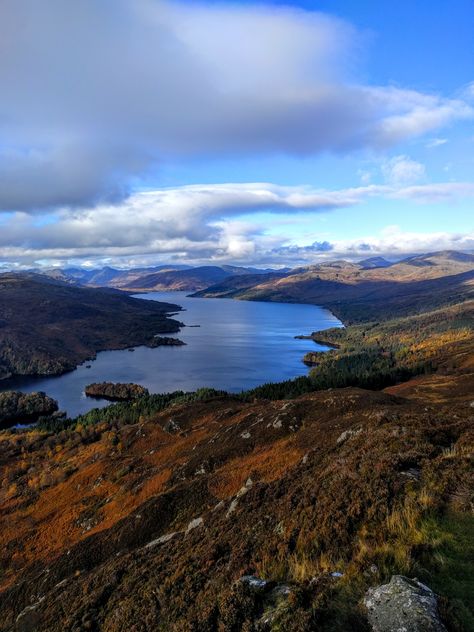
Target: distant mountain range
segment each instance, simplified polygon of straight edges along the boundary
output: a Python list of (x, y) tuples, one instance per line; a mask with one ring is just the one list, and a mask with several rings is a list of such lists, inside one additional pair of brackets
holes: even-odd
[(229, 278), (194, 295), (202, 297), (220, 297), (281, 302), (302, 302), (326, 306), (346, 322), (369, 318), (378, 319), (410, 312), (420, 309), (474, 296), (474, 255), (452, 251), (445, 251), (414, 256), (392, 264), (382, 259), (370, 259), (357, 263), (342, 261), (330, 262), (293, 270), (287, 273), (267, 275), (260, 277), (253, 275)]
[(92, 287), (110, 287), (130, 291), (197, 291), (221, 282), (230, 277), (245, 275), (259, 275), (274, 271), (270, 269), (262, 269), (242, 267), (229, 265), (215, 266), (202, 266), (194, 267), (182, 265), (162, 265), (157, 267), (139, 268), (125, 270), (108, 267), (91, 270), (80, 268), (50, 269), (34, 271), (65, 282)]

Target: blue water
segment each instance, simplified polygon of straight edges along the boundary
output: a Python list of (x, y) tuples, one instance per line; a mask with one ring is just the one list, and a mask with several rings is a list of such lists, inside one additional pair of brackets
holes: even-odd
[(42, 390), (59, 402), (60, 409), (74, 417), (93, 408), (108, 405), (106, 401), (86, 398), (83, 392), (88, 383), (105, 381), (138, 383), (157, 393), (179, 390), (189, 391), (206, 386), (237, 392), (268, 382), (280, 381), (307, 374), (308, 369), (301, 360), (307, 351), (326, 349), (309, 340), (297, 340), (294, 336), (341, 325), (340, 321), (325, 309), (310, 305), (238, 301), (230, 299), (212, 299), (190, 298), (183, 292), (155, 292), (136, 296), (143, 299), (169, 302), (181, 305), (184, 310), (175, 317), (187, 325), (175, 336), (186, 342), (186, 346), (149, 348), (139, 346), (133, 351), (107, 351), (99, 353), (96, 359), (85, 363), (72, 372), (56, 377), (19, 379), (7, 386), (27, 392)]

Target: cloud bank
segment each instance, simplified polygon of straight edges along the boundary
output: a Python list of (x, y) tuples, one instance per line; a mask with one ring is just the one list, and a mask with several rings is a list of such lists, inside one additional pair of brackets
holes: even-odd
[[(361, 36), (346, 22), (324, 14), (283, 7), (153, 0), (84, 0), (66, 3), (62, 0), (2, 0), (0, 12), (0, 210), (31, 212), (40, 209), (88, 207), (119, 202), (127, 197), (135, 179), (166, 160), (193, 156), (215, 157), (280, 153), (307, 155), (328, 151), (345, 152), (367, 148), (384, 149), (407, 139), (434, 132), (456, 120), (474, 115), (472, 107), (463, 97), (449, 98), (395, 87), (364, 85), (357, 81), (350, 64), (361, 45)], [(69, 227), (78, 222), (78, 248), (90, 246), (82, 231), (88, 213), (62, 221)], [(56, 232), (51, 229), (50, 241), (55, 244)], [(166, 217), (152, 222), (167, 222)]]
[[(252, 183), (196, 185), (137, 193), (118, 205), (102, 205), (85, 209), (62, 209), (43, 217), (23, 212), (0, 215), (0, 261), (22, 261), (25, 265), (40, 261), (94, 260), (136, 265), (172, 260), (195, 264), (209, 261), (263, 264), (281, 264), (307, 262), (319, 257), (340, 255), (355, 256), (362, 253), (389, 254), (444, 248), (473, 249), (472, 235), (429, 234), (419, 238), (394, 236), (390, 233), (380, 238), (369, 237), (363, 240), (345, 241), (320, 241), (308, 246), (290, 244), (285, 234), (285, 224), (295, 215), (322, 213), (358, 206), (369, 199), (409, 200), (416, 203), (453, 202), (459, 199), (474, 198), (474, 183), (448, 183), (401, 185), (372, 185), (336, 190), (281, 186), (267, 183)], [(255, 213), (269, 212), (272, 225), (281, 225), (281, 234), (268, 230), (268, 223)]]

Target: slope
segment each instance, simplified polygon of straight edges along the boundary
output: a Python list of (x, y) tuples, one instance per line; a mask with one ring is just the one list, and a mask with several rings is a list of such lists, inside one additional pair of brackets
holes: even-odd
[(181, 308), (175, 305), (134, 299), (119, 291), (80, 288), (43, 276), (31, 274), (10, 273), (0, 275), (0, 378), (13, 375), (57, 374), (71, 369), (100, 350), (120, 348), (149, 343), (157, 333), (179, 331), (179, 323), (166, 315)]

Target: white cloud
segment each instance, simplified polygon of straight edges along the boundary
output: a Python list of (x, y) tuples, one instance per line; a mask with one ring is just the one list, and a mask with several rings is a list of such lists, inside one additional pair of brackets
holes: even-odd
[(399, 155), (385, 161), (382, 165), (382, 173), (388, 183), (395, 186), (407, 185), (415, 183), (424, 178), (426, 174), (424, 165), (411, 159), (407, 156), (403, 155)]
[(172, 0), (115, 0), (113, 6), (92, 0), (71, 3), (60, 0), (4, 0), (0, 4), (0, 210), (26, 210), (85, 206), (126, 199), (131, 178), (138, 176), (157, 163), (186, 156), (218, 157), (279, 152), (306, 155), (325, 151), (344, 152), (362, 148), (383, 149), (410, 138), (432, 132), (458, 119), (473, 116), (473, 109), (461, 97), (450, 98), (392, 87), (359, 85), (349, 73), (347, 59), (354, 59), (361, 38), (352, 26), (335, 17), (294, 8), (226, 3), (177, 2)]
[(474, 232), (462, 233), (437, 232), (429, 233), (411, 232), (403, 231), (398, 227), (389, 227), (378, 235), (371, 235), (355, 240), (336, 240), (332, 242), (318, 242), (305, 246), (299, 246), (293, 245), (276, 248), (270, 253), (266, 254), (265, 260), (267, 264), (284, 261), (288, 264), (298, 265), (314, 263), (341, 258), (353, 260), (375, 256), (381, 256), (396, 260), (414, 254), (447, 250), (474, 251)]
[(380, 255), (395, 258), (406, 256), (411, 254), (447, 250), (453, 250), (467, 251), (474, 250), (474, 232), (462, 233), (436, 232), (426, 233), (403, 231), (398, 227), (389, 227), (379, 236), (369, 236), (363, 239), (339, 241), (335, 242), (334, 247), (335, 252), (348, 256), (371, 256)]
[[(336, 190), (281, 186), (265, 183), (197, 185), (137, 193), (118, 205), (103, 205), (86, 209), (61, 209), (45, 218), (22, 212), (4, 216), (0, 233), (0, 260), (30, 262), (46, 260), (50, 262), (80, 259), (84, 261), (122, 260), (126, 262), (181, 260), (192, 264), (207, 261), (252, 262), (273, 262), (285, 264), (289, 261), (306, 261), (316, 256), (364, 250), (376, 252), (378, 241), (330, 242), (323, 237), (310, 247), (290, 244), (284, 230), (293, 214), (307, 213), (309, 217), (336, 209), (354, 207), (371, 198), (379, 199), (410, 200), (416, 203), (454, 202), (463, 198), (474, 198), (474, 183), (439, 183), (404, 186), (372, 185)], [(268, 231), (269, 224), (248, 216), (264, 211), (271, 215), (270, 225), (276, 230)], [(393, 248), (387, 240), (379, 248)], [(279, 225), (282, 233), (276, 234)]]
[(427, 142), (425, 146), (428, 148), (435, 148), (443, 145), (447, 143), (448, 143), (448, 139), (444, 138), (433, 138)]

